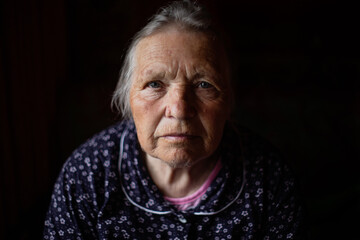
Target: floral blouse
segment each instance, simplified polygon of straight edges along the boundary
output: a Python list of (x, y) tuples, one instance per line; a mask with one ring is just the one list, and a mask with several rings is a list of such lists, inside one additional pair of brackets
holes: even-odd
[(182, 211), (166, 201), (150, 177), (141, 159), (141, 152), (133, 121), (123, 121), (99, 133), (75, 150), (64, 165), (55, 185), (45, 223), (43, 239), (188, 239), (303, 239), (302, 210), (293, 176), (290, 171), (273, 148), (263, 140), (246, 130), (227, 126), (219, 149), (223, 166), (203, 195), (199, 204), (195, 207)]

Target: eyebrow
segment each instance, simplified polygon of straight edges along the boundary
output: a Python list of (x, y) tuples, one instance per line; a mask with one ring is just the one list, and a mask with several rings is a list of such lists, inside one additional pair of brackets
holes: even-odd
[(193, 81), (197, 80), (204, 77), (206, 75), (202, 72), (196, 72), (198, 73), (194, 73), (196, 74), (192, 76), (190, 80)]
[(163, 71), (162, 71), (146, 70), (143, 75), (145, 78), (156, 79), (163, 79), (165, 77), (166, 73)]
[(215, 74), (211, 72), (201, 71), (199, 71), (195, 73), (190, 79), (191, 81), (195, 81), (202, 78), (206, 77), (210, 77), (211, 78), (217, 82), (219, 81), (219, 77), (218, 74), (215, 73)]
[[(156, 69), (148, 69), (144, 71), (141, 78), (144, 80), (142, 81), (155, 80), (161, 80), (165, 79), (168, 73), (167, 74), (166, 70)], [(217, 76), (217, 74), (206, 72), (208, 71), (200, 70), (201, 71), (197, 70), (192, 76), (188, 76), (190, 77), (186, 79), (190, 80), (188, 81), (194, 82), (199, 79), (203, 78), (207, 76), (212, 78), (216, 81), (218, 80), (219, 76)]]

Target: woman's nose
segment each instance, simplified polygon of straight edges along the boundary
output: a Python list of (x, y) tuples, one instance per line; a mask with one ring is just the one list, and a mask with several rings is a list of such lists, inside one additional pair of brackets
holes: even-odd
[(186, 89), (188, 88), (184, 86), (182, 87), (178, 87), (170, 90), (167, 94), (166, 105), (165, 116), (171, 118), (182, 119), (182, 120), (191, 118), (195, 116), (196, 110), (194, 106), (195, 102), (195, 99), (191, 91), (191, 89)]

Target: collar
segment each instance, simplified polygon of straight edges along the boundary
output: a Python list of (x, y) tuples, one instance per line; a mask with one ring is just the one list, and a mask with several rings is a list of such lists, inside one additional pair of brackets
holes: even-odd
[[(141, 158), (141, 149), (137, 138), (136, 129), (133, 121), (129, 121), (126, 125), (125, 129), (121, 136), (120, 143), (120, 149), (118, 165), (118, 169), (120, 174), (121, 183), (121, 188), (125, 196), (129, 202), (140, 209), (153, 214), (164, 215), (180, 211), (164, 199), (161, 193), (150, 177), (144, 164)], [(226, 128), (222, 141), (219, 147), (222, 161), (223, 167), (218, 174), (202, 197), (201, 201), (197, 207), (184, 211), (183, 213), (198, 215), (214, 215), (223, 211), (232, 205), (240, 196), (245, 184), (245, 168), (241, 156), (243, 155), (240, 150), (238, 138), (232, 131)]]

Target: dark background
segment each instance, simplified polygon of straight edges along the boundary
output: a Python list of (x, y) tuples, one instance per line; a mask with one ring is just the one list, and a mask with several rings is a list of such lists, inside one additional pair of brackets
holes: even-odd
[[(307, 208), (308, 232), (310, 239), (355, 239), (358, 234), (360, 208), (359, 147), (360, 68), (358, 8), (344, 1), (297, 0), (213, 1), (207, 1), (210, 9), (216, 11), (229, 35), (230, 57), (233, 63), (238, 121), (266, 138), (281, 150), (292, 167), (299, 180)], [(0, 154), (0, 239), (40, 239), (45, 215), (54, 182), (65, 160), (77, 146), (97, 132), (118, 120), (110, 108), (111, 94), (115, 87), (124, 52), (131, 37), (165, 1), (103, 0), (32, 0), (6, 0), (1, 2), (0, 63), (0, 131), (1, 135)]]

